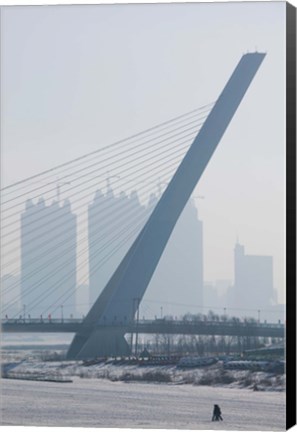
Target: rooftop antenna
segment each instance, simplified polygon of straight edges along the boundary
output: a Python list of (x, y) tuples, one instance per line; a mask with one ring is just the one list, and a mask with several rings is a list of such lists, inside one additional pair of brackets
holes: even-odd
[(109, 175), (109, 171), (107, 171), (106, 185), (107, 191), (108, 192), (111, 188), (110, 180), (113, 178), (118, 178), (119, 180), (120, 176), (116, 175), (109, 176), (111, 175)]
[(60, 191), (61, 186), (65, 185), (69, 185), (72, 183), (68, 182), (59, 182), (58, 180), (56, 190), (56, 195), (58, 203), (60, 202), (60, 195), (61, 189)]

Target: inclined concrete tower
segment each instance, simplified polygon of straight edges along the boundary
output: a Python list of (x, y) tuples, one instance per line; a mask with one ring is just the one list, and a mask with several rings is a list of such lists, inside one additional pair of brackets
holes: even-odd
[(193, 142), (147, 222), (143, 228), (84, 320), (82, 329), (74, 338), (67, 354), (68, 358), (84, 359), (98, 356), (113, 355), (125, 355), (129, 353), (130, 349), (124, 337), (125, 331), (125, 323), (131, 322), (134, 318), (135, 310), (133, 306), (135, 298), (140, 303), (143, 296), (176, 223), (183, 209), (213, 154), (263, 60), (266, 54), (257, 52), (243, 55), (218, 99)]

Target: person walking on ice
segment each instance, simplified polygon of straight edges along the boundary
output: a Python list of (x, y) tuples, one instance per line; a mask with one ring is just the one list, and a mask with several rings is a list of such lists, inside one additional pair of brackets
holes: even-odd
[(213, 412), (212, 421), (217, 421), (221, 420), (222, 421), (223, 419), (221, 415), (221, 410), (219, 406), (220, 405), (215, 404), (214, 407)]

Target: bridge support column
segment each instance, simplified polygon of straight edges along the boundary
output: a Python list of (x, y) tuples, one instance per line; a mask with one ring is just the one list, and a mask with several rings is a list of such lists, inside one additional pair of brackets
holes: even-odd
[[(95, 328), (91, 334), (86, 335), (82, 334), (76, 336), (82, 340), (78, 341), (81, 343), (83, 347), (79, 353), (75, 352), (72, 353), (70, 348), (67, 354), (67, 359), (74, 359), (78, 360), (83, 359), (89, 359), (98, 357), (117, 356), (128, 356), (132, 353), (129, 345), (124, 336), (125, 332), (121, 329), (115, 329)], [(86, 344), (86, 340), (88, 343)]]

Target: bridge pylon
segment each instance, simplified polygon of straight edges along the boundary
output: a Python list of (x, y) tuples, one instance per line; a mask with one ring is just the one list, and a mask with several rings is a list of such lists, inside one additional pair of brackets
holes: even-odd
[(180, 215), (204, 171), (251, 83), (266, 54), (257, 52), (243, 55), (182, 161), (147, 222), (134, 242), (85, 318), (85, 330), (76, 334), (67, 354), (68, 359), (82, 359), (106, 355), (126, 355), (128, 346), (122, 333), (104, 329), (104, 324), (110, 325), (116, 316), (118, 322), (132, 322), (134, 318), (134, 312), (131, 307), (134, 298), (141, 300), (156, 268), (176, 223)]

